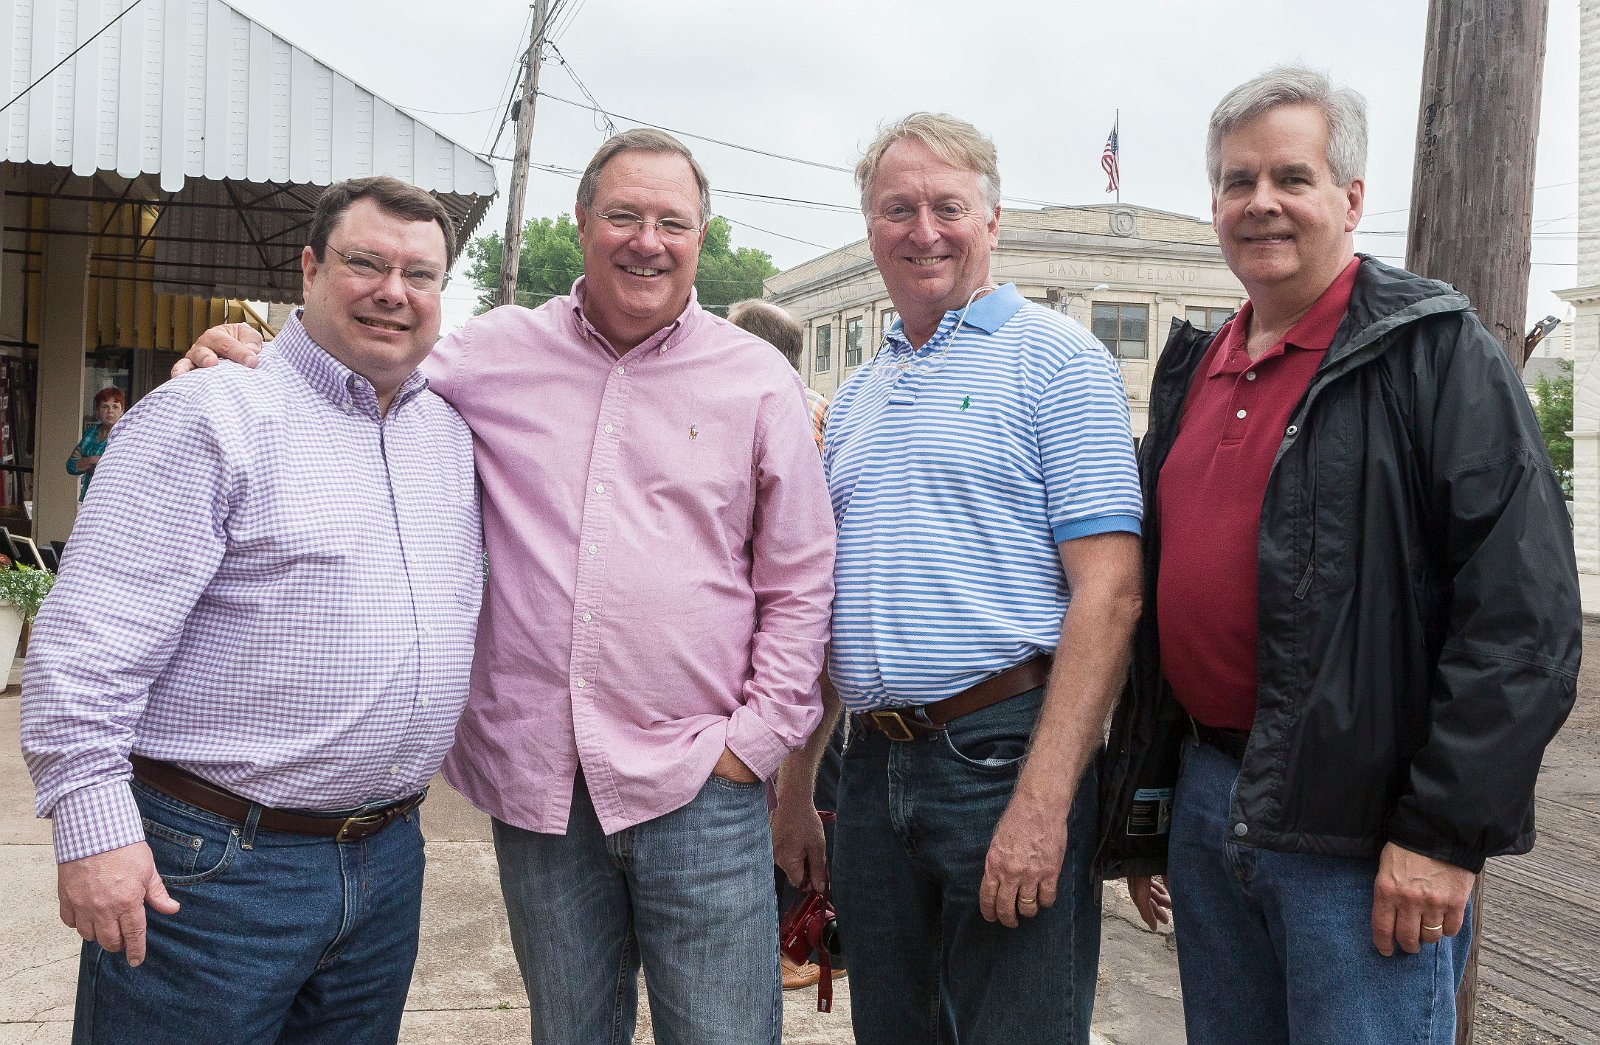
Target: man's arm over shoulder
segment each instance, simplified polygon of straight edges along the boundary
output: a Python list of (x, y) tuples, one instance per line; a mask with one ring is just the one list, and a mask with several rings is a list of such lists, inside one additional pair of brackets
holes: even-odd
[(728, 727), (727, 747), (759, 777), (769, 778), (789, 751), (801, 745), (816, 726), (821, 707), (818, 685), (828, 633), (833, 592), (834, 524), (828, 495), (802, 393), (784, 387), (781, 393), (765, 393), (757, 421), (751, 579), (758, 608), (752, 648), (752, 677), (744, 686), (744, 706), (734, 712)]
[(185, 621), (222, 560), (233, 475), (213, 414), (193, 388), (166, 388), (148, 395), (118, 425), (72, 533), (60, 575), (35, 624), (24, 672), (21, 731), (22, 749), (36, 786), (38, 814), (53, 818), (58, 861), (67, 861), (143, 841), (143, 828), (131, 795), (127, 757), (149, 689), (182, 638)]
[(1434, 356), (1437, 381), (1417, 416), (1414, 435), (1422, 451), (1433, 541), (1439, 553), (1443, 638), (1431, 696), (1428, 739), (1411, 760), (1407, 785), (1390, 819), (1390, 841), (1421, 854), (1477, 872), (1487, 856), (1524, 851), (1531, 843), (1532, 798), (1544, 748), (1564, 721), (1574, 701), (1581, 646), (1581, 614), (1571, 528), (1564, 500), (1521, 382), (1501, 349), (1475, 317), (1441, 319), (1445, 342)]

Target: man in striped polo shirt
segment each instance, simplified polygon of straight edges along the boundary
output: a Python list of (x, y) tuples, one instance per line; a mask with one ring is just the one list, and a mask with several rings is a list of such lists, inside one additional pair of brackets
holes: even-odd
[(1099, 906), (1087, 873), (1096, 813), (1094, 761), (1138, 613), (1141, 506), (1126, 402), (1114, 360), (1079, 324), (990, 281), (990, 256), (999, 242), (999, 179), (994, 145), (973, 127), (950, 116), (918, 113), (885, 127), (856, 168), (870, 247), (899, 315), (874, 359), (847, 380), (831, 407), (825, 460), (839, 534), (830, 674), (853, 717), (840, 790), (834, 896), (849, 949), (854, 1031), (861, 1045), (934, 1040), (939, 1033), (969, 1043), (1087, 1042), (1098, 958)]

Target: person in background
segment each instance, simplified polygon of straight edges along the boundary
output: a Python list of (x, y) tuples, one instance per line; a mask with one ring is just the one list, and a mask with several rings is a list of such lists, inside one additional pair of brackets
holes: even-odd
[(87, 426), (79, 442), (67, 460), (66, 467), (69, 474), (81, 476), (79, 502), (83, 500), (89, 487), (93, 472), (105, 451), (111, 430), (122, 417), (125, 406), (125, 394), (115, 386), (100, 390), (94, 400), (96, 419)]

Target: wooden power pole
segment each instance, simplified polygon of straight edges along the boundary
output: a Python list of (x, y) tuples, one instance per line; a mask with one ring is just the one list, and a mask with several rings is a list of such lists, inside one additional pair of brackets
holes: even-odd
[[(1453, 284), (1470, 298), (1486, 326), (1502, 343), (1519, 373), (1525, 361), (1524, 334), (1527, 289), (1531, 266), (1531, 219), (1548, 0), (1430, 0), (1407, 246), (1407, 266), (1414, 272)], [(1478, 953), (1485, 918), (1482, 874), (1473, 892), (1473, 938), (1466, 973), (1457, 1001), (1457, 1045), (1472, 1045), (1476, 1010)]]
[(508, 208), (506, 230), (503, 239), (497, 305), (514, 304), (515, 300), (520, 255), (525, 197), (543, 43), (548, 11), (548, 0), (536, 0), (529, 47), (524, 64), (521, 93), (517, 108), (517, 133), (511, 178), (507, 200)]

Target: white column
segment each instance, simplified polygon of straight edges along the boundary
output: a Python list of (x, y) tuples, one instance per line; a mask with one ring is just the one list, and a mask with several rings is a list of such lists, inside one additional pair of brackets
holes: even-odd
[[(43, 295), (38, 365), (34, 454), (34, 535), (36, 541), (65, 540), (76, 518), (79, 478), (66, 473), (65, 462), (82, 433), (84, 359), (87, 328), (87, 283), (91, 239), (87, 236), (46, 236), (43, 257)], [(52, 202), (47, 226), (53, 229), (88, 230), (88, 210), (85, 204)]]

